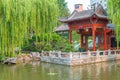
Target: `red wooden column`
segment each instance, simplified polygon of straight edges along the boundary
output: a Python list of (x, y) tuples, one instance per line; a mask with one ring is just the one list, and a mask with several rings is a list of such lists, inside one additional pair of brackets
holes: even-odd
[(72, 30), (70, 28), (69, 33), (69, 43), (72, 44)]
[(109, 45), (110, 43), (110, 47), (109, 47), (111, 50), (111, 34), (109, 39), (110, 41)]
[(93, 43), (93, 49), (95, 52), (96, 48), (96, 37), (95, 30), (96, 32), (96, 27), (93, 23), (92, 29), (92, 33)]
[(80, 39), (81, 43), (80, 41), (81, 45), (81, 49), (83, 46), (83, 35), (82, 34), (80, 35), (81, 37), (80, 36), (81, 40)]
[(85, 36), (85, 38), (86, 50), (88, 50), (88, 36)]
[(104, 50), (108, 49), (107, 48), (107, 41), (106, 43), (107, 39), (106, 36), (107, 38), (106, 33), (106, 28), (104, 28)]

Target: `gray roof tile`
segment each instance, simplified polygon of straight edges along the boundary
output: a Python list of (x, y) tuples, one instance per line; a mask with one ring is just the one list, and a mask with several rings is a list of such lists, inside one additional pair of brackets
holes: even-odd
[(55, 28), (56, 33), (57, 32), (62, 31), (69, 31), (69, 26), (67, 24), (63, 24), (60, 26)]
[[(105, 18), (106, 20), (107, 17), (105, 11), (105, 9), (104, 11), (101, 5), (97, 5), (99, 6), (94, 10), (92, 9), (88, 10), (84, 10), (80, 12), (79, 12), (76, 10), (74, 10), (72, 14), (66, 18), (60, 18), (58, 19), (62, 22), (68, 22), (78, 20), (89, 18), (95, 14), (96, 15), (100, 18)], [(101, 8), (103, 10), (103, 14), (99, 13), (101, 14), (98, 13)]]

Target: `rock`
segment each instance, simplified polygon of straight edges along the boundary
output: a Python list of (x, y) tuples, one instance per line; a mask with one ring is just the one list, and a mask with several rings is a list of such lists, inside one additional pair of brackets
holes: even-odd
[(27, 54), (25, 57), (24, 55), (23, 62), (23, 63), (27, 63), (31, 61), (32, 60)]
[(22, 55), (18, 55), (17, 58), (17, 63), (27, 63), (31, 61), (32, 60), (32, 56), (29, 54), (20, 54)]
[(15, 57), (11, 58), (5, 58), (5, 60), (3, 60), (3, 64), (16, 64), (17, 63), (16, 60), (18, 58), (13, 58)]
[(19, 63), (23, 63), (23, 57), (22, 56), (18, 56), (17, 59), (17, 61), (15, 62)]
[(15, 57), (11, 58), (6, 58), (2, 61), (4, 65), (5, 64), (10, 64), (23, 63), (27, 63), (33, 60), (34, 61), (42, 60), (41, 59), (39, 52), (33, 52), (30, 54), (21, 54), (17, 56), (14, 58)]
[(33, 60), (41, 60), (41, 58), (39, 52), (31, 52), (31, 53)]

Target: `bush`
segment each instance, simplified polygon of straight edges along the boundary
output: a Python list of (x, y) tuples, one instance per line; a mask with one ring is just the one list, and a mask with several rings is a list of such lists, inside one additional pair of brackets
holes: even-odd
[(66, 52), (75, 51), (72, 49), (74, 49), (72, 45), (70, 44), (69, 44), (68, 40), (61, 37), (57, 34), (56, 33), (52, 33), (54, 34), (51, 34), (51, 38), (49, 42), (46, 41), (46, 38), (44, 41), (40, 41), (40, 37), (39, 36), (39, 40), (37, 43), (35, 38), (34, 35), (32, 39), (29, 39), (28, 44), (25, 44), (22, 48), (22, 50), (27, 51), (25, 50), (30, 51), (37, 51), (41, 52), (43, 50), (47, 51), (52, 50), (60, 50)]
[(3, 57), (0, 53), (0, 62), (3, 58)]
[(85, 49), (83, 48), (79, 48), (80, 53), (81, 52), (85, 52)]

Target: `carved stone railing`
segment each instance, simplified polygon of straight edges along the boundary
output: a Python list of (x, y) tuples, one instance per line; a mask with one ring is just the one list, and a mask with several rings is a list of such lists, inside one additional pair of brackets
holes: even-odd
[(41, 61), (47, 62), (60, 64), (71, 65), (78, 65), (92, 63), (107, 61), (120, 59), (120, 50), (110, 50), (102, 51), (96, 50), (98, 51), (94, 51), (80, 52), (66, 52), (56, 51), (52, 51), (46, 52), (48, 51), (42, 51), (41, 56)]

